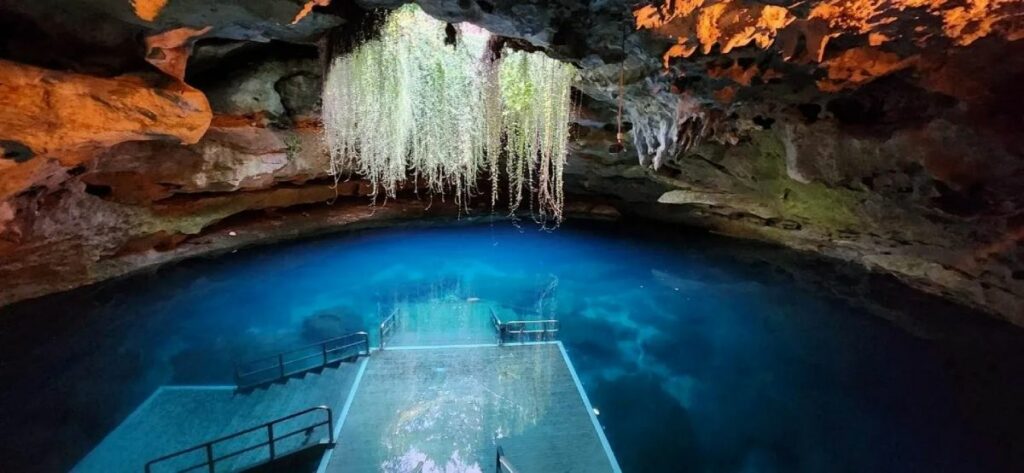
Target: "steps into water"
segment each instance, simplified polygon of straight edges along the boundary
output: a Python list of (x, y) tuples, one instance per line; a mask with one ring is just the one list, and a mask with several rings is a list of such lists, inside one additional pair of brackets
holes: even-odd
[[(252, 427), (313, 406), (330, 406), (337, 418), (365, 358), (356, 363), (344, 363), (250, 390), (238, 391), (235, 386), (165, 386), (158, 389), (131, 414), (71, 471), (88, 473), (143, 472), (147, 462), (161, 456)], [(217, 471), (230, 471), (253, 465), (265, 460), (266, 452), (255, 452), (250, 456), (236, 460), (231, 470), (226, 467)], [(255, 435), (238, 439), (237, 443), (257, 443)], [(182, 459), (190, 464), (201, 463), (200, 452), (194, 457)], [(322, 426), (317, 433), (317, 439), (328, 436)], [(157, 471), (172, 471), (176, 463)]]

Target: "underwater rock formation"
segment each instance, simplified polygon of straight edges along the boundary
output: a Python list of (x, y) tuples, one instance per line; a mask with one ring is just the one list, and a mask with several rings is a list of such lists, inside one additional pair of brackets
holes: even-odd
[[(620, 212), (703, 227), (723, 234), (765, 240), (846, 260), (895, 275), (908, 284), (1024, 325), (1024, 58), (1024, 6), (1021, 2), (812, 0), (808, 2), (741, 0), (675, 0), (635, 2), (420, 0), (424, 11), (446, 21), (472, 21), (524, 49), (536, 49), (579, 66), (581, 103), (566, 173), (568, 203), (606, 201)], [(327, 177), (318, 117), (325, 35), (345, 34), (356, 21), (350, 2), (141, 0), (68, 1), (0, 2), (0, 24), (12, 32), (0, 38), (3, 73), (0, 85), (9, 108), (0, 119), (0, 277), (0, 304), (84, 284), (192, 253), (178, 249), (200, 241), (224, 250), (244, 241), (227, 235), (221, 221), (245, 217), (252, 224), (310, 217), (288, 235), (325, 228), (334, 211), (347, 223), (370, 214), (358, 196), (368, 192), (357, 179), (335, 188)], [(80, 103), (29, 99), (29, 88), (49, 97), (88, 97), (101, 118), (71, 121), (64, 110), (80, 111)], [(615, 152), (621, 98), (625, 152)], [(405, 1), (360, 0), (360, 7), (395, 7)], [(401, 203), (423, 216), (422, 203)], [(314, 205), (338, 198), (338, 207)], [(384, 206), (391, 219), (403, 213)]]

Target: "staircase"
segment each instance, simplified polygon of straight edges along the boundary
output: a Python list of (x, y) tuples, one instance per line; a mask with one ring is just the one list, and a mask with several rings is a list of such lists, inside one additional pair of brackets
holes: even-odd
[(163, 472), (214, 471), (238, 471), (263, 465), (311, 447), (332, 447), (334, 443), (333, 412), (328, 406), (316, 406), (256, 426), (157, 458), (146, 463), (145, 473)]
[[(266, 473), (277, 472), (376, 473), (382, 470), (411, 472), (448, 465), (490, 469), (493, 464), (497, 473), (548, 471), (591, 473), (621, 473), (562, 343), (555, 341), (560, 328), (556, 320), (522, 320), (515, 314), (475, 304), (453, 318), (458, 322), (453, 340), (444, 340), (432, 307), (411, 312), (428, 315), (424, 321), (395, 310), (380, 325), (381, 347), (370, 358), (369, 336), (360, 332), (236, 365), (236, 386), (165, 386), (158, 389), (71, 471), (93, 473), (235, 472)], [(515, 454), (515, 468), (505, 455), (505, 449)]]
[[(95, 473), (188, 471), (193, 472), (211, 471), (210, 463), (215, 464), (215, 471), (236, 471), (256, 465), (270, 458), (267, 422), (274, 419), (275, 455), (325, 439), (333, 442), (333, 429), (365, 358), (356, 361), (347, 351), (328, 351), (327, 363), (310, 364), (303, 370), (285, 370), (286, 377), (275, 376), (256, 385), (244, 383), (240, 386), (161, 386), (82, 460), (71, 471)], [(172, 452), (178, 453), (173, 461), (149, 463)], [(330, 425), (321, 424), (324, 408), (331, 416)], [(215, 439), (209, 452), (203, 447)], [(283, 436), (299, 429), (302, 433)], [(231, 453), (239, 454), (217, 460)], [(254, 447), (242, 453), (237, 450)], [(319, 359), (323, 362), (323, 349)]]

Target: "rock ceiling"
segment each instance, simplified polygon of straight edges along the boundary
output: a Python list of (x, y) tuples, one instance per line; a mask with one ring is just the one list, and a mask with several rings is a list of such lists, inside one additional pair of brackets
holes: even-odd
[[(515, 47), (539, 50), (580, 67), (581, 110), (568, 169), (569, 191), (579, 199), (602, 199), (625, 212), (701, 226), (726, 234), (761, 239), (856, 262), (893, 275), (913, 286), (1024, 325), (1024, 18), (1024, 0), (824, 0), (763, 2), (738, 0), (592, 1), (420, 0), (423, 10), (445, 21), (470, 21), (508, 38)], [(1, 303), (88, 283), (168, 259), (167, 252), (214, 233), (229, 219), (270, 209), (281, 213), (338, 197), (326, 184), (317, 127), (322, 56), (360, 30), (364, 13), (350, 2), (319, 0), (39, 0), (31, 2), (0, 1), (0, 95), (6, 108), (0, 120), (0, 280), (7, 281)], [(620, 98), (629, 138), (623, 153), (615, 148)], [(359, 0), (360, 8), (396, 7), (402, 0)], [(344, 193), (361, 194), (356, 181)]]

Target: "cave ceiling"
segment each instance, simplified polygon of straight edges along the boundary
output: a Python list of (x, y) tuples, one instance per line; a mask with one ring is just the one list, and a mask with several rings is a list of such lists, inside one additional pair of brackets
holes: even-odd
[[(740, 0), (586, 1), (424, 0), (416, 2), (430, 15), (448, 22), (471, 22), (505, 38), (512, 47), (541, 52), (579, 67), (579, 109), (566, 182), (569, 193), (608, 199), (649, 216), (708, 227), (721, 233), (767, 240), (864, 264), (919, 288), (1024, 323), (1024, 59), (1024, 0)], [(105, 228), (106, 234), (82, 253), (65, 288), (124, 272), (95, 267), (131, 249), (181, 241), (234, 214), (295, 199), (304, 205), (321, 197), (325, 190), (280, 189), (325, 178), (316, 135), (319, 89), (326, 56), (342, 53), (355, 36), (369, 34), (366, 10), (401, 6), (401, 0), (34, 0), (0, 0), (0, 97), (7, 108), (0, 119), (0, 259), (0, 275), (37, 283), (43, 276), (24, 276), (25, 269), (45, 266), (50, 257), (38, 247)], [(187, 194), (193, 200), (184, 208), (217, 208), (208, 214), (175, 221), (159, 210)], [(218, 204), (198, 203), (203, 192), (272, 192), (274, 196), (218, 195)], [(617, 146), (620, 125), (626, 146)], [(37, 287), (18, 294), (47, 292)]]

